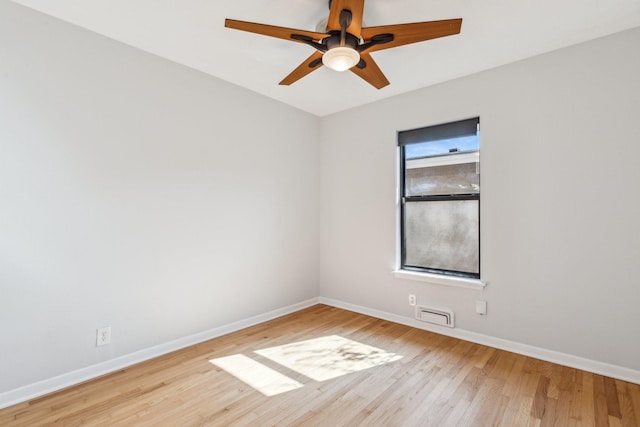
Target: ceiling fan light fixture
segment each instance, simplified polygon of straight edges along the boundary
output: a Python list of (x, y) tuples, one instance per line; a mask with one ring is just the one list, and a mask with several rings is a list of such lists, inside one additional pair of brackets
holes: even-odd
[(336, 47), (329, 50), (323, 55), (322, 60), (324, 65), (333, 70), (341, 72), (349, 69), (359, 63), (360, 59), (359, 53), (354, 49), (350, 47), (346, 47)]

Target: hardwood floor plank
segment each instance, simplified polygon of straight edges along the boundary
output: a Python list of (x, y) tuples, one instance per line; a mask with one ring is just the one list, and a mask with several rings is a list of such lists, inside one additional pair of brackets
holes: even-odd
[(534, 397), (533, 404), (531, 410), (531, 415), (538, 419), (542, 419), (546, 409), (546, 405), (548, 398), (547, 392), (549, 388), (550, 380), (547, 376), (541, 376), (539, 379)]
[(607, 404), (608, 414), (612, 417), (620, 419), (621, 417), (621, 412), (615, 380), (611, 378), (604, 377), (604, 381), (606, 398)]
[(608, 414), (607, 400), (604, 377), (598, 376), (594, 376), (593, 384), (594, 396), (594, 400), (595, 422), (596, 427), (609, 427)]
[(545, 403), (545, 410), (540, 423), (541, 427), (546, 427), (557, 426), (558, 422), (556, 410), (557, 406), (557, 400), (549, 398)]
[[(630, 384), (616, 379), (616, 387), (618, 391), (620, 405), (622, 416), (622, 425), (625, 427), (640, 426), (640, 406), (634, 408), (634, 403), (631, 395), (635, 388)], [(640, 403), (640, 399), (639, 401), (636, 403)]]
[(565, 390), (561, 389), (558, 394), (558, 396), (555, 407), (556, 421), (554, 425), (558, 427), (567, 427), (572, 424), (576, 425), (575, 419), (571, 424), (570, 410), (572, 401), (572, 394), (570, 390)]
[(596, 423), (595, 406), (595, 402), (594, 379), (598, 377), (597, 375), (586, 372), (581, 372), (582, 376), (582, 391), (583, 389), (581, 407), (581, 422), (583, 426), (594, 426)]
[[(0, 410), (0, 425), (13, 427), (52, 426), (156, 426), (160, 425), (193, 426), (364, 426), (368, 427), (493, 426), (609, 426), (640, 427), (640, 385), (613, 379), (331, 307), (319, 305), (144, 362), (68, 389)], [(321, 368), (317, 366), (307, 372), (266, 357), (256, 351), (330, 336), (338, 336), (384, 352), (397, 355), (400, 359), (377, 365), (363, 364), (364, 368), (320, 382), (307, 375)], [(209, 361), (214, 358), (239, 355), (300, 383), (300, 388), (268, 397)], [(337, 370), (340, 363), (355, 365), (372, 356), (353, 349), (343, 349), (322, 362)], [(318, 354), (310, 353), (305, 361), (319, 360)]]

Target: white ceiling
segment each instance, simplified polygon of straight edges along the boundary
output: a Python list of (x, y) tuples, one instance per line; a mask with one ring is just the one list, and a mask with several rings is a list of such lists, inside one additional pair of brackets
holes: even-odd
[(501, 65), (640, 25), (640, 0), (386, 0), (367, 0), (364, 13), (365, 26), (373, 26), (463, 17), (462, 34), (371, 53), (391, 84), (378, 91), (351, 72), (338, 73), (323, 67), (290, 86), (279, 86), (278, 82), (310, 55), (314, 50), (306, 45), (225, 28), (223, 19), (228, 18), (314, 31), (317, 23), (328, 15), (328, 0), (161, 0), (13, 0), (19, 3), (135, 47), (201, 71), (317, 115), (322, 116)]

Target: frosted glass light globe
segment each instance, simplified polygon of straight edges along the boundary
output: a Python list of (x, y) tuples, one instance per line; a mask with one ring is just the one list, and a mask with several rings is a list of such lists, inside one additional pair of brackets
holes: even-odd
[(349, 69), (356, 65), (360, 60), (360, 56), (357, 51), (349, 47), (336, 47), (327, 51), (322, 58), (323, 64), (329, 68), (341, 72)]

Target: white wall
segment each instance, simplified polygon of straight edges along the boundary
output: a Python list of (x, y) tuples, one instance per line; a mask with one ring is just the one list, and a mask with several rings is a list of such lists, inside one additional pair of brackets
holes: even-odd
[[(0, 4), (0, 393), (192, 334), (273, 310), (317, 296), (318, 202), (318, 118), (213, 78), (2, 0)], [(95, 328), (112, 326), (112, 345), (95, 348)]]
[[(640, 29), (625, 32), (324, 118), (321, 124), (321, 180), (320, 294), (325, 297), (406, 317), (412, 316), (406, 294), (415, 293), (420, 304), (454, 308), (458, 328), (624, 367), (640, 371), (640, 284), (638, 266), (640, 255), (640, 204), (636, 196), (640, 175)], [(481, 117), (481, 251), (482, 278), (490, 284), (484, 291), (454, 288), (394, 278), (396, 231), (396, 132), (476, 116)], [(474, 314), (474, 300), (488, 300), (488, 316)]]

